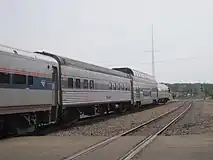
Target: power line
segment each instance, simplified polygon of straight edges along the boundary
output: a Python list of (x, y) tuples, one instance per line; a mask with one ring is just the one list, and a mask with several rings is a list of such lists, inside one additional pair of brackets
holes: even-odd
[[(154, 62), (156, 63), (163, 63), (175, 61), (180, 61), (189, 60), (201, 58), (205, 57), (203, 56), (195, 56), (197, 57), (193, 56), (195, 57), (192, 57), (178, 58), (168, 60), (156, 61)], [(143, 63), (139, 63), (142, 64), (149, 64), (153, 62), (141, 62)], [(204, 55), (207, 56), (212, 56), (213, 54), (207, 54), (209, 55)]]

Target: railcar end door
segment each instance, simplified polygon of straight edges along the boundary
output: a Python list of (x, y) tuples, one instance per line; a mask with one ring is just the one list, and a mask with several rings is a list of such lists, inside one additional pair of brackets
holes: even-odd
[(132, 76), (130, 81), (131, 89), (131, 103), (134, 104), (134, 91), (133, 84), (133, 80)]
[(52, 69), (52, 105), (51, 116), (51, 120), (52, 122), (57, 120), (57, 116), (58, 104), (58, 72), (57, 67), (53, 66)]

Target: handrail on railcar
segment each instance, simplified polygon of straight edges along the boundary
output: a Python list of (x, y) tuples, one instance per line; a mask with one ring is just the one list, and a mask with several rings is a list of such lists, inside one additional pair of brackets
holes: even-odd
[(62, 118), (62, 105), (63, 107), (62, 100), (62, 92), (61, 77), (61, 62), (60, 57), (51, 53), (46, 52), (42, 51), (42, 52), (37, 51), (35, 52), (34, 53), (50, 57), (54, 59), (58, 62), (58, 73), (59, 79), (58, 77), (59, 81), (58, 79), (59, 91), (59, 102), (58, 107), (59, 105), (58, 113), (58, 117), (57, 121), (60, 122)]

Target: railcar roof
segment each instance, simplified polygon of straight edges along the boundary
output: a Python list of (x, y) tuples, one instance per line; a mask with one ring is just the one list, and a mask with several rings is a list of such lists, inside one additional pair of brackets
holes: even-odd
[(44, 52), (36, 52), (36, 53), (44, 55), (53, 57), (57, 57), (59, 60), (61, 65), (70, 66), (74, 66), (78, 68), (89, 70), (91, 71), (103, 73), (117, 76), (124, 77), (128, 78), (129, 76), (128, 74), (120, 72), (121, 71), (117, 71), (107, 68), (92, 64), (76, 60), (60, 56), (59, 56), (55, 54)]
[(168, 90), (168, 86), (164, 84), (160, 83), (157, 84), (158, 88), (159, 89), (164, 90)]
[[(35, 61), (41, 61), (39, 62), (47, 63), (51, 64), (56, 65), (56, 62), (49, 60), (47, 60), (33, 56), (29, 56), (17, 53), (7, 52), (9, 51), (0, 50), (0, 54), (5, 55), (7, 55), (13, 57), (17, 57), (28, 60)], [(33, 52), (32, 53), (33, 55)]]
[(112, 68), (113, 70), (117, 70), (125, 73), (130, 74), (134, 76), (146, 79), (153, 80), (155, 81), (155, 78), (152, 76), (146, 73), (138, 71), (137, 70), (126, 67), (121, 67), (123, 68)]

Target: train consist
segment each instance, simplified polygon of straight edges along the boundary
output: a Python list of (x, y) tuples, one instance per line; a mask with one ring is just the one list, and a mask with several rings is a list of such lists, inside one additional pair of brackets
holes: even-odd
[(43, 55), (51, 58), (55, 61), (50, 61), (42, 59), (28, 57), (23, 55), (0, 51), (0, 132), (3, 134), (10, 132), (17, 133), (33, 131), (41, 125), (48, 125), (54, 123), (58, 123), (66, 121), (75, 121), (79, 119), (81, 114), (87, 115), (104, 114), (107, 112), (112, 111), (125, 112), (128, 108), (139, 107), (148, 104), (166, 103), (170, 98), (169, 88), (166, 85), (157, 83), (154, 77), (144, 73), (128, 68), (116, 68), (110, 69), (70, 59), (44, 52), (34, 52), (37, 54)]

